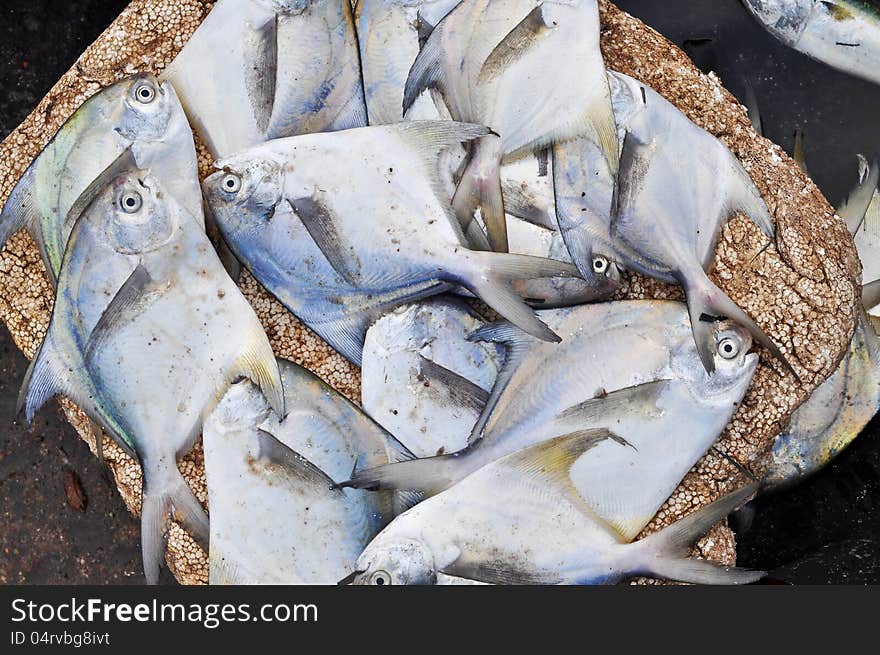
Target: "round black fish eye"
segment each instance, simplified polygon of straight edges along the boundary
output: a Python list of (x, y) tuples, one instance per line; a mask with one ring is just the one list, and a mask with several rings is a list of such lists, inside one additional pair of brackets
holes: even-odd
[(149, 104), (155, 99), (156, 95), (155, 87), (148, 83), (142, 83), (135, 91), (135, 98), (143, 104)]
[(237, 175), (230, 173), (223, 177), (222, 184), (223, 190), (228, 193), (237, 193), (241, 189), (242, 183), (241, 178)]
[(120, 199), (119, 203), (121, 208), (125, 213), (132, 214), (137, 212), (141, 209), (143, 202), (141, 195), (137, 192), (131, 191), (123, 194)]
[(373, 573), (370, 578), (370, 582), (372, 585), (381, 586), (392, 585), (392, 580), (390, 574), (382, 570), (380, 570)]
[(593, 260), (593, 268), (594, 272), (601, 274), (605, 273), (609, 269), (609, 264), (608, 260), (603, 257), (595, 257)]
[(740, 353), (740, 344), (734, 339), (730, 337), (726, 337), (721, 340), (718, 345), (718, 351), (722, 358), (727, 359), (733, 359)]

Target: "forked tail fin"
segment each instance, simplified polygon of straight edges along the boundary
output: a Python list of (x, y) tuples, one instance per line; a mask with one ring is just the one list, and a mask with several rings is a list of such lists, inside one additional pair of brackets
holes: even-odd
[(645, 574), (678, 581), (698, 584), (725, 585), (749, 584), (764, 577), (764, 572), (724, 566), (711, 562), (690, 557), (692, 545), (713, 526), (747, 501), (757, 490), (758, 484), (751, 484), (702, 508), (647, 538), (622, 547), (627, 549), (628, 565), (634, 574)]

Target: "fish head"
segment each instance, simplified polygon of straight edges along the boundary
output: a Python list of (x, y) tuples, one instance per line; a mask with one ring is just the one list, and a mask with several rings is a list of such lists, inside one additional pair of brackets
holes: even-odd
[(156, 141), (162, 139), (167, 133), (176, 115), (182, 115), (182, 108), (173, 87), (167, 82), (161, 84), (154, 76), (147, 74), (139, 74), (120, 82), (105, 90), (113, 102), (114, 123), (116, 132), (131, 141)]
[(91, 208), (92, 216), (97, 212), (98, 224), (102, 227), (105, 239), (117, 252), (127, 255), (148, 253), (162, 247), (171, 240), (179, 224), (179, 219), (171, 198), (163, 192), (156, 178), (145, 171), (136, 170), (117, 176), (96, 199)]
[(390, 585), (424, 585), (435, 584), (437, 579), (433, 556), (426, 544), (416, 539), (398, 539), (384, 533), (376, 537), (360, 556), (356, 564), (353, 580), (354, 584), (383, 586)]
[(206, 429), (210, 429), (217, 433), (233, 435), (245, 430), (255, 430), (269, 418), (272, 412), (267, 400), (263, 396), (258, 387), (245, 378), (230, 386), (226, 393), (205, 422)]
[(750, 352), (753, 343), (752, 338), (747, 330), (732, 321), (718, 321), (714, 326), (715, 350), (713, 356), (715, 367), (714, 373), (708, 374), (701, 362), (690, 333), (686, 334), (680, 346), (673, 351), (673, 368), (680, 377), (687, 380), (694, 396), (706, 402), (721, 399), (725, 405), (731, 396), (739, 399), (744, 395), (750, 384), (759, 360), (758, 354)]
[(792, 44), (797, 42), (805, 28), (816, 3), (815, 0), (741, 0), (747, 9), (768, 29), (779, 38), (787, 43)]
[(217, 166), (219, 171), (208, 177), (203, 183), (203, 190), (209, 209), (222, 231), (239, 233), (258, 230), (271, 220), (278, 205), (282, 200), (282, 167), (271, 159), (254, 156), (242, 156), (221, 161)]

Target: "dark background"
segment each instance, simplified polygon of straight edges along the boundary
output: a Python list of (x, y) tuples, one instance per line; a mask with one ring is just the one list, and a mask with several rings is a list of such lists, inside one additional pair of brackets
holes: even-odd
[[(27, 364), (4, 328), (0, 330), (0, 583), (142, 583), (138, 522), (128, 515), (110, 477), (54, 406), (45, 408), (28, 430), (14, 416), (15, 400)], [(617, 4), (686, 49), (704, 70), (715, 70), (729, 89), (743, 99), (746, 80), (756, 91), (767, 136), (791, 152), (795, 129), (806, 132), (807, 163), (813, 177), (834, 204), (856, 184), (856, 153), (880, 153), (880, 88), (818, 64), (778, 43), (754, 22), (737, 0), (618, 0)], [(774, 580), (796, 583), (880, 583), (880, 452), (877, 420), (837, 461), (812, 479), (791, 490), (763, 498), (736, 517), (740, 564), (772, 571)], [(0, 138), (4, 137), (26, 117), (52, 85), (128, 3), (120, 0), (4, 0), (0, 13)]]

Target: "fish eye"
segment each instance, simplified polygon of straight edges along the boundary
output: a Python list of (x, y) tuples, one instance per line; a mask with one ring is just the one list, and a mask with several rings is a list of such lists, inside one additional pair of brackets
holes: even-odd
[(232, 173), (228, 173), (222, 180), (221, 185), (225, 192), (233, 194), (241, 190), (242, 182), (240, 177)]
[(387, 572), (383, 570), (378, 570), (373, 573), (370, 577), (370, 584), (377, 586), (387, 586), (392, 585), (392, 580), (391, 575)]
[(593, 259), (593, 269), (595, 273), (599, 274), (603, 274), (607, 272), (609, 268), (609, 263), (606, 257), (598, 256)]
[(130, 191), (125, 193), (120, 197), (119, 202), (120, 207), (125, 213), (132, 214), (136, 213), (143, 207), (143, 200), (141, 195), (135, 191)]
[(135, 91), (134, 96), (141, 104), (150, 104), (156, 98), (156, 90), (150, 83), (143, 83), (137, 87)]
[(731, 337), (725, 337), (718, 342), (718, 352), (721, 357), (729, 360), (734, 358), (739, 355), (741, 348), (741, 343), (737, 340)]

